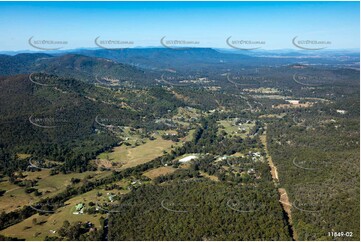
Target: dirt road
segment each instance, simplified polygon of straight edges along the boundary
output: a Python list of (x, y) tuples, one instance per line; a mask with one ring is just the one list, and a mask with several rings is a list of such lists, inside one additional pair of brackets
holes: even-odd
[[(279, 197), (279, 201), (282, 206), (283, 209), (287, 216), (288, 224), (289, 222), (290, 233), (291, 233), (294, 240), (297, 240), (297, 235), (295, 230), (293, 226), (292, 216), (291, 211), (292, 205), (289, 201), (288, 195), (287, 194), (286, 189), (282, 188), (278, 188)], [(266, 156), (270, 169), (271, 175), (275, 185), (279, 184), (279, 175), (277, 169), (277, 168), (273, 162), (272, 158), (269, 153), (267, 142), (267, 133), (266, 135), (267, 130), (267, 126), (266, 124), (264, 134), (260, 135), (260, 139), (265, 148)]]

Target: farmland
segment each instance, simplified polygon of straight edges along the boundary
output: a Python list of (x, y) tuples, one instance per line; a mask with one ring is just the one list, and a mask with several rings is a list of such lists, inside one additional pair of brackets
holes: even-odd
[(165, 140), (159, 135), (154, 135), (155, 140), (150, 140), (144, 141), (144, 143), (137, 146), (131, 146), (123, 145), (116, 147), (111, 151), (100, 154), (97, 158), (101, 161), (101, 164), (107, 163), (105, 162), (111, 163), (111, 169), (124, 169), (136, 166), (142, 164), (162, 155), (164, 150), (168, 152), (175, 143), (169, 140)]

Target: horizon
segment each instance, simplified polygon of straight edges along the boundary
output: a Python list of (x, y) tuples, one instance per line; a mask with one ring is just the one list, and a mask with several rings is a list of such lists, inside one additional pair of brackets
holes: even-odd
[[(310, 41), (322, 42), (324, 45), (315, 44), (311, 49), (335, 50), (346, 49), (360, 49), (359, 12), (360, 6), (359, 2), (154, 2), (42, 2), (0, 2), (2, 10), (0, 31), (7, 34), (1, 40), (1, 51), (35, 51), (52, 48), (66, 51), (83, 48), (88, 49), (100, 47), (102, 42), (108, 44), (105, 48), (158, 48), (171, 43), (176, 47), (226, 49), (255, 50), (271, 51), (289, 49), (295, 51), (301, 50), (303, 46), (296, 46), (297, 41)], [(56, 44), (42, 44), (40, 43), (61, 42)]]
[[(245, 50), (240, 50), (229, 48), (205, 47), (191, 47), (183, 50), (209, 49), (217, 51), (222, 51), (233, 54), (243, 54), (247, 55), (247, 53), (258, 53), (262, 52), (277, 53), (288, 53), (311, 54), (309, 55), (315, 54), (330, 53), (339, 52), (360, 53), (360, 48), (344, 48), (334, 49), (312, 50), (306, 50), (286, 48), (282, 49), (267, 49)], [(25, 50), (0, 50), (0, 54), (10, 55), (9, 54), (13, 53), (14, 55), (19, 54), (34, 54), (41, 53), (50, 55), (55, 54), (59, 54), (63, 53), (66, 54), (70, 54), (73, 52), (84, 50), (94, 51), (103, 50), (107, 50), (107, 49), (96, 47), (79, 47), (79, 48), (52, 50), (23, 49)], [(161, 46), (137, 46), (135, 47), (124, 48), (123, 50), (127, 50), (131, 49), (133, 50), (148, 49), (171, 49)], [(109, 51), (122, 51), (120, 50), (114, 49)], [(179, 49), (175, 51), (180, 51)]]

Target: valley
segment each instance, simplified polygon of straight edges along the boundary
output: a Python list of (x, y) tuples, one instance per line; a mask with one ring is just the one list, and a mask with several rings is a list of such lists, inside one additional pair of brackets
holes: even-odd
[[(329, 61), (330, 67), (317, 65), (314, 58), (304, 59), (302, 66), (297, 58), (285, 58), (276, 63), (265, 58), (223, 53), (212, 49), (195, 48), (189, 51), (176, 51), (153, 49), (126, 50), (129, 57), (147, 54), (137, 65), (127, 63), (122, 55), (103, 50), (75, 53), (53, 56), (49, 54), (21, 54), (13, 56), (0, 56), (0, 100), (1, 104), (0, 117), (0, 235), (6, 239), (45, 240), (329, 240), (328, 231), (353, 231), (352, 240), (359, 240), (359, 149), (359, 71), (333, 62), (324, 57), (323, 62)], [(293, 81), (294, 74), (313, 76), (322, 73), (322, 80), (312, 78)], [(157, 53), (156, 58), (162, 56), (162, 62), (154, 59), (150, 53)], [(220, 58), (227, 61), (220, 65), (215, 65)], [(193, 65), (187, 69), (185, 64), (189, 59)], [(200, 55), (205, 59), (199, 63)]]

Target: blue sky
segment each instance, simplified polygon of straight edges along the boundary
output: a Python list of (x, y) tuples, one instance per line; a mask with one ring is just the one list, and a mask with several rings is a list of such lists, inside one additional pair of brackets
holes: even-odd
[(359, 2), (155, 2), (25, 2), (0, 2), (0, 29), (1, 33), (0, 50), (36, 50), (28, 44), (28, 38), (62, 41), (68, 42), (62, 47), (66, 49), (79, 48), (95, 48), (94, 39), (99, 36), (103, 39), (130, 41), (134, 42), (134, 46), (160, 46), (160, 40), (164, 35), (168, 39), (173, 39), (199, 42), (198, 47), (230, 48), (226, 43), (226, 39), (230, 36), (234, 39), (240, 40), (265, 41), (261, 48), (268, 49), (296, 49), (292, 44), (292, 40), (296, 35), (303, 39), (324, 40), (333, 43), (328, 47), (333, 49), (348, 48), (359, 48), (360, 37), (359, 14)]

